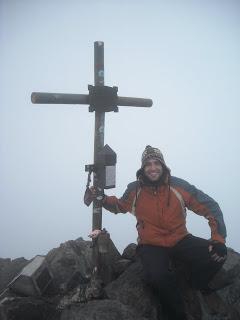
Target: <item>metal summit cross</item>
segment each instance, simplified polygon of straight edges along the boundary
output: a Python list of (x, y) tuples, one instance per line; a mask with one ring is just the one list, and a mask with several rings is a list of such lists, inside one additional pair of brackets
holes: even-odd
[[(115, 186), (105, 187), (104, 170), (103, 158), (107, 158), (111, 152), (116, 155), (111, 148), (107, 144), (104, 148), (104, 136), (105, 112), (118, 111), (118, 106), (148, 107), (152, 107), (152, 100), (148, 99), (128, 97), (119, 97), (117, 94), (118, 87), (109, 87), (104, 85), (104, 43), (100, 41), (96, 41), (94, 44), (94, 86), (88, 85), (89, 94), (71, 94), (57, 93), (35, 92), (32, 93), (31, 98), (32, 103), (37, 104), (84, 104), (89, 105), (89, 112), (95, 112), (95, 126), (94, 149), (94, 164), (86, 166), (86, 171), (93, 172), (94, 174), (93, 185), (99, 192), (100, 200), (105, 188), (110, 188)], [(96, 199), (93, 202), (93, 207), (92, 230), (98, 229), (102, 230), (102, 202)], [(108, 152), (108, 154), (103, 154), (104, 152)]]

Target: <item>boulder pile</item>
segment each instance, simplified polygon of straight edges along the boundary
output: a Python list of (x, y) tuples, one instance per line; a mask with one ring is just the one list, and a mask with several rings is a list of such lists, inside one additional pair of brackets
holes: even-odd
[[(93, 246), (91, 241), (86, 241), (81, 238), (63, 243), (57, 248), (51, 250), (45, 257), (46, 262), (53, 280), (42, 295), (27, 296), (11, 289), (8, 285), (31, 261), (21, 258), (13, 260), (7, 259), (0, 259), (0, 320), (114, 320), (165, 320), (161, 310), (161, 306), (151, 290), (142, 279), (142, 269), (136, 253), (136, 244), (129, 244), (121, 256), (111, 240), (108, 249), (108, 253), (103, 253), (99, 256), (101, 268), (98, 273), (94, 273), (94, 265), (92, 257)], [(184, 275), (184, 267), (180, 265), (175, 266), (186, 307), (189, 320), (240, 320), (240, 254), (228, 247), (228, 257), (221, 271), (217, 274), (211, 283), (219, 290), (209, 295), (203, 295), (198, 291), (191, 289), (188, 285)]]

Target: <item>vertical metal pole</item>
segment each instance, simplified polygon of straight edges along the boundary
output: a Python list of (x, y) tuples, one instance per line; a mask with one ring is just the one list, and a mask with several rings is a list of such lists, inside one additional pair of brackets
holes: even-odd
[[(94, 42), (94, 82), (95, 86), (104, 86), (104, 43), (100, 41), (96, 41), (98, 42)], [(97, 110), (95, 112), (95, 126), (94, 149), (94, 165), (98, 166), (98, 159), (99, 151), (103, 148), (104, 144), (104, 133), (105, 117), (105, 113)], [(102, 229), (102, 208), (98, 201), (95, 200), (93, 203), (93, 213), (92, 228), (93, 230), (98, 229)], [(100, 177), (103, 175), (98, 175), (94, 174), (93, 184), (95, 188), (100, 188), (103, 190), (104, 187)]]

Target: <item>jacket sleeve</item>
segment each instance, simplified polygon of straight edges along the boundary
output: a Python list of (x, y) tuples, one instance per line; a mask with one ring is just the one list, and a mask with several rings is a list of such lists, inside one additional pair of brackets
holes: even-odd
[(103, 207), (107, 210), (116, 214), (118, 213), (122, 213), (131, 212), (136, 188), (136, 182), (133, 182), (128, 185), (126, 190), (121, 198), (118, 198), (114, 196), (105, 196), (105, 201), (104, 199)]
[(194, 186), (185, 181), (179, 178), (179, 183), (180, 191), (183, 196), (184, 201), (187, 208), (192, 211), (199, 215), (204, 216), (208, 221), (211, 231), (211, 239), (218, 241), (225, 244), (226, 235), (227, 237), (226, 228), (222, 212), (217, 202), (209, 196)]

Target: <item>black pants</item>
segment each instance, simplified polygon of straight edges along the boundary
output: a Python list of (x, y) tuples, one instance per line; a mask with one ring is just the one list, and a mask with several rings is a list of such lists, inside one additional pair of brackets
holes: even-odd
[(170, 248), (148, 245), (139, 245), (138, 252), (143, 266), (144, 276), (144, 280), (158, 293), (161, 302), (163, 306), (167, 311), (170, 316), (170, 318), (175, 320), (186, 319), (183, 301), (180, 291), (177, 284), (176, 274), (169, 267), (171, 262), (175, 260), (183, 262), (189, 270), (189, 280), (192, 287), (196, 289), (201, 289), (206, 287), (209, 282), (221, 267), (222, 267), (223, 263), (215, 262), (210, 256), (208, 248), (209, 246), (209, 241), (188, 234), (184, 239), (177, 243), (174, 247)]

